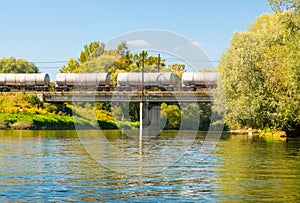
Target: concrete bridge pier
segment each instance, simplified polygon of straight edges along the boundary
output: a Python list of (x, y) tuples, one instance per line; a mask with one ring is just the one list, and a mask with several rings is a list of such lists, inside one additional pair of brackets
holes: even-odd
[(149, 103), (143, 103), (142, 116), (142, 125), (143, 129), (144, 129), (151, 124), (151, 122), (149, 118)]
[(144, 103), (143, 108), (143, 129), (148, 130), (161, 130), (160, 123), (161, 119), (160, 118), (160, 112), (161, 110), (160, 103)]

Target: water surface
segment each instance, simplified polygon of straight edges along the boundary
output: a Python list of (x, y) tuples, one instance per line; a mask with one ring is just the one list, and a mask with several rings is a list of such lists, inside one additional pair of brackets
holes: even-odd
[[(206, 132), (198, 132), (197, 138), (191, 142), (187, 132), (187, 144), (194, 143), (187, 151), (181, 150), (179, 145), (171, 148), (178, 131), (165, 131), (159, 136), (144, 140), (141, 154), (138, 140), (133, 136), (125, 136), (119, 131), (105, 131), (104, 135), (115, 148), (115, 150), (107, 152), (107, 145), (98, 150), (108, 158), (102, 165), (88, 153), (75, 131), (0, 131), (0, 202), (48, 202), (71, 201), (148, 202), (174, 201), (181, 202), (207, 202), (216, 201), (220, 202), (237, 201), (269, 202), (274, 201), (297, 202), (300, 198), (300, 139), (281, 140), (269, 138), (267, 139), (256, 136), (249, 137), (244, 135), (223, 135), (219, 141), (215, 150), (205, 156), (199, 156), (203, 151), (203, 142)], [(137, 164), (141, 162), (140, 166), (127, 166), (135, 172), (129, 173), (120, 173), (116, 168), (116, 163), (109, 165), (115, 158), (122, 157), (120, 168), (134, 160), (126, 159), (124, 153), (128, 153), (128, 157), (141, 157), (141, 161), (131, 162)], [(177, 158), (161, 170), (144, 171), (143, 167), (156, 169), (162, 159), (166, 161), (166, 157)], [(88, 136), (95, 138), (97, 131), (80, 131)]]

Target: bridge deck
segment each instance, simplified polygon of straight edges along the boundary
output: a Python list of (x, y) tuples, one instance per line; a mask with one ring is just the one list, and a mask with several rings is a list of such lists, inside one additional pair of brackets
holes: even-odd
[(116, 91), (107, 92), (85, 91), (60, 92), (43, 92), (44, 102), (51, 102), (55, 103), (60, 102), (95, 102), (93, 101), (102, 102), (107, 102), (111, 101), (120, 102), (140, 102), (142, 101), (154, 103), (157, 102), (181, 102), (185, 103), (200, 102), (212, 102), (213, 98), (209, 90), (204, 91), (198, 91), (194, 92), (190, 91), (165, 91), (167, 92), (157, 91), (145, 92), (143, 100), (141, 92), (133, 91), (126, 91), (122, 92)]

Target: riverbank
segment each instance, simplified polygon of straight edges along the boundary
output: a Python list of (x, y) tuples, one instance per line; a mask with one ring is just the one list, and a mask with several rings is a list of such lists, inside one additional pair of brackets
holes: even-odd
[(264, 130), (256, 129), (236, 129), (232, 130), (227, 131), (232, 134), (237, 134), (242, 135), (240, 134), (249, 135), (253, 135), (255, 134), (260, 136), (261, 137), (277, 137), (278, 139), (282, 138), (286, 138), (287, 137), (287, 133), (284, 131), (279, 131), (268, 129), (262, 129)]
[[(22, 112), (17, 114), (1, 113), (0, 116), (0, 130), (64, 130), (69, 130), (84, 129), (89, 130), (100, 129), (104, 130), (125, 129), (134, 129), (139, 128), (139, 122), (135, 122), (121, 121), (117, 122), (109, 121), (104, 121), (98, 120), (94, 123), (87, 119), (80, 117), (76, 116), (72, 116), (60, 113), (59, 114), (51, 113), (46, 114), (48, 115), (28, 114)], [(228, 130), (229, 133), (235, 135), (243, 135), (247, 136), (252, 135), (258, 135), (265, 139), (273, 138), (272, 139), (284, 140), (287, 136), (285, 131), (281, 131), (261, 130), (257, 129), (238, 129), (233, 130)]]
[[(130, 118), (123, 120), (122, 117), (122, 111), (116, 111), (118, 116), (112, 115), (110, 107), (102, 103), (92, 105), (89, 103), (82, 103), (76, 104), (66, 103), (65, 112), (60, 112), (55, 105), (41, 102), (39, 98), (34, 93), (4, 94), (0, 94), (0, 129), (25, 130), (25, 129), (34, 130), (62, 130), (85, 129), (130, 129), (139, 128), (139, 121), (130, 122)], [(287, 133), (280, 131), (276, 131), (268, 129), (261, 130), (255, 129), (233, 129), (228, 131), (232, 134), (246, 134), (250, 135), (254, 134), (258, 134), (262, 136), (281, 137), (287, 137)], [(175, 129), (169, 126), (165, 129)], [(208, 124), (209, 126), (209, 119), (205, 119)], [(205, 129), (199, 128), (200, 131)]]
[(136, 128), (139, 126), (139, 122), (119, 122), (105, 121), (97, 120), (95, 124), (86, 119), (76, 116), (54, 114), (40, 115), (24, 114), (20, 113), (18, 114), (0, 113), (0, 130), (5, 130), (9, 129), (14, 130), (63, 130), (86, 129), (119, 129), (117, 128), (130, 129)]
[(95, 108), (86, 104), (82, 107), (79, 105), (66, 104), (65, 112), (58, 111), (57, 106), (47, 103), (43, 103), (34, 93), (4, 94), (0, 94), (0, 129), (25, 130), (25, 129), (36, 130), (42, 130), (46, 129), (51, 130), (61, 130), (84, 129), (116, 129), (120, 127), (124, 129), (131, 129), (139, 126), (139, 122), (119, 121), (114, 119), (110, 112), (105, 110)]
[[(21, 113), (17, 114), (1, 113), (0, 116), (0, 129), (6, 129), (19, 130), (30, 129), (34, 130), (39, 129), (75, 129), (74, 126), (74, 121), (72, 117), (67, 115), (48, 114), (44, 115), (36, 115)], [(89, 122), (83, 119), (77, 118), (77, 122), (78, 126), (85, 126), (92, 129), (92, 127), (89, 123)]]

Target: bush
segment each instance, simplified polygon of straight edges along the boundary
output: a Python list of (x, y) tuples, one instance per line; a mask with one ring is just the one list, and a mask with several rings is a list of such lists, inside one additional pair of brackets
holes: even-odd
[(33, 105), (43, 106), (43, 104), (36, 95), (30, 94), (23, 94), (23, 99)]
[(110, 122), (98, 120), (98, 124), (101, 129), (118, 129), (117, 125), (115, 124), (117, 123), (111, 122)]
[(121, 121), (117, 122), (118, 127), (122, 129), (130, 129), (139, 128), (140, 122), (138, 121), (134, 122), (124, 121)]
[(44, 106), (45, 110), (48, 112), (53, 113), (57, 112), (57, 107), (56, 106), (49, 103), (45, 103)]
[(22, 120), (20, 121), (15, 122), (17, 123), (9, 124), (9, 125), (11, 129), (19, 129), (17, 130), (26, 129), (32, 129), (33, 127), (33, 121), (31, 120)]
[(6, 121), (1, 118), (0, 119), (0, 129), (6, 129), (8, 127)]

